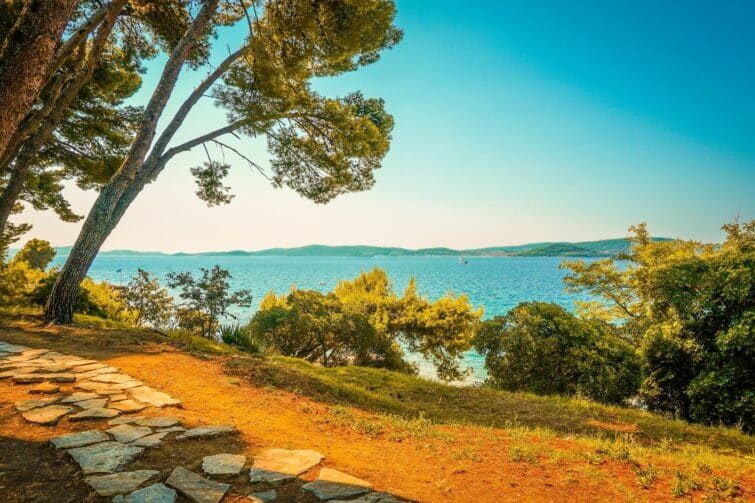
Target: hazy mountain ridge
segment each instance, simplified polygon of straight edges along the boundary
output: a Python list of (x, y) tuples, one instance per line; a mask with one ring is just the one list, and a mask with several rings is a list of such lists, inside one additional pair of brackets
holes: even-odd
[[(546, 256), (599, 257), (609, 257), (628, 250), (629, 242), (624, 238), (581, 242), (549, 242), (460, 250), (442, 247), (411, 249), (396, 247), (383, 247), (364, 245), (331, 246), (318, 244), (291, 248), (275, 248), (253, 251), (238, 250), (194, 253), (167, 253), (156, 251), (119, 250), (100, 251), (100, 255), (119, 256), (265, 256), (346, 257), (401, 256), (455, 256), (462, 255), (470, 257), (499, 256), (521, 257)], [(71, 247), (56, 247), (59, 257), (67, 255)], [(671, 239), (657, 237), (652, 240), (667, 241)]]

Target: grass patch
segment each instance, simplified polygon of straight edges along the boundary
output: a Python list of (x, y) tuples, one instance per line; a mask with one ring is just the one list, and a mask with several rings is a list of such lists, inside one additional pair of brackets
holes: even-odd
[[(576, 435), (603, 440), (628, 442), (659, 447), (665, 450), (678, 449), (689, 444), (752, 456), (755, 451), (755, 437), (746, 435), (733, 428), (695, 425), (639, 410), (601, 404), (582, 399), (553, 396), (545, 397), (524, 393), (513, 393), (482, 387), (458, 387), (381, 369), (358, 367), (323, 368), (298, 359), (282, 357), (273, 357), (262, 360), (235, 359), (227, 364), (229, 373), (251, 379), (258, 384), (288, 390), (330, 403), (357, 407), (370, 411), (408, 418), (423, 417), (436, 424), (463, 424), (513, 429), (522, 428), (565, 436)], [(604, 425), (633, 425), (634, 432), (629, 434), (619, 429)]]
[(166, 334), (169, 338), (177, 342), (187, 350), (193, 352), (216, 354), (221, 355), (240, 354), (240, 351), (229, 345), (219, 341), (210, 339), (197, 335), (185, 330), (171, 330)]

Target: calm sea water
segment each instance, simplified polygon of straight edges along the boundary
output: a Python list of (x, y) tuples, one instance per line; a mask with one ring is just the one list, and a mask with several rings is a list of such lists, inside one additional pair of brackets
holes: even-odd
[[(152, 272), (164, 283), (166, 273), (186, 271), (197, 273), (201, 267), (209, 268), (218, 263), (231, 272), (233, 289), (251, 289), (255, 299), (251, 307), (234, 309), (234, 314), (244, 321), (251, 316), (263, 295), (271, 290), (279, 294), (288, 292), (293, 284), (302, 289), (331, 291), (340, 280), (353, 278), (361, 272), (377, 267), (384, 269), (392, 280), (396, 291), (401, 294), (412, 275), (416, 278), (419, 293), (435, 300), (449, 292), (467, 294), (474, 306), (483, 306), (486, 318), (505, 313), (520, 302), (534, 300), (558, 303), (571, 311), (576, 296), (564, 292), (562, 282), (565, 272), (558, 267), (563, 258), (554, 257), (503, 257), (469, 258), (466, 265), (459, 264), (457, 257), (374, 257), (370, 258), (338, 257), (161, 256), (108, 255), (97, 257), (89, 273), (92, 278), (119, 284), (127, 282), (139, 268)], [(472, 351), (465, 356), (464, 365), (472, 369), (471, 379), (475, 381), (485, 378), (482, 358)], [(410, 359), (418, 362), (422, 375), (433, 376), (432, 366), (417, 355), (410, 355)], [(66, 257), (57, 257), (54, 262), (60, 266)]]

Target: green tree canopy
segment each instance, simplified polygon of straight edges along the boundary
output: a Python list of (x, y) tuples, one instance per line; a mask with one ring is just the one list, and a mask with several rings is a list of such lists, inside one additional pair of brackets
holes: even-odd
[(587, 321), (577, 318), (556, 304), (537, 302), (521, 303), (505, 315), (483, 322), (475, 338), (475, 349), (485, 357), (485, 366), (488, 372), (488, 382), (493, 386), (512, 391), (525, 391), (545, 395), (580, 395), (604, 402), (619, 403), (636, 392), (639, 379), (639, 362), (634, 350), (630, 345), (611, 334), (612, 328), (604, 322), (597, 320)]
[(161, 287), (158, 281), (150, 273), (139, 268), (136, 274), (122, 290), (121, 295), (128, 309), (134, 313), (134, 325), (139, 327), (146, 323), (156, 328), (161, 328), (167, 326), (173, 314), (173, 299), (165, 288)]
[(600, 299), (593, 305), (619, 323), (633, 338), (639, 339), (643, 365), (642, 396), (651, 408), (696, 421), (710, 423), (738, 424), (750, 432), (755, 426), (755, 368), (752, 364), (755, 345), (755, 220), (744, 223), (736, 222), (723, 226), (727, 238), (722, 245), (716, 245), (680, 240), (665, 242), (652, 242), (644, 224), (632, 228), (632, 247), (622, 268), (613, 261), (602, 261), (588, 265), (580, 261), (564, 263), (571, 272), (566, 280), (568, 288), (588, 291)]
[[(369, 189), (375, 181), (373, 175), (388, 150), (393, 122), (380, 99), (367, 98), (357, 91), (342, 97), (326, 98), (311, 90), (311, 79), (338, 75), (375, 62), (380, 52), (397, 44), (402, 33), (392, 25), (396, 12), (393, 0), (268, 0), (260, 5), (253, 2), (251, 12), (244, 3), (204, 0), (192, 13), (190, 24), (175, 44), (143, 114), (139, 129), (122, 165), (104, 187), (91, 210), (61, 272), (46, 309), (46, 318), (56, 322), (69, 322), (72, 310), (68, 301), (94, 259), (96, 252), (147, 183), (155, 179), (174, 156), (199, 146), (214, 147), (214, 155), (222, 159), (228, 151), (265, 174), (275, 186), (287, 186), (315, 202), (324, 203), (345, 192)], [(250, 32), (243, 45), (210, 68), (207, 76), (186, 98), (171, 117), (165, 117), (165, 127), (158, 136), (157, 127), (183, 67), (205, 63), (198, 55), (210, 54), (211, 35), (220, 25), (245, 22)], [(172, 147), (174, 136), (197, 103), (208, 94), (227, 112), (228, 124)], [(228, 201), (230, 196), (221, 179), (228, 173), (227, 162), (216, 159), (207, 147), (208, 163), (192, 171), (199, 181), (197, 193), (211, 205)], [(267, 137), (271, 157), (269, 174), (255, 161), (221, 138), (228, 134)]]
[(40, 271), (44, 271), (55, 256), (57, 252), (47, 241), (36, 239), (31, 239), (26, 243), (22, 249), (17, 252), (13, 259), (14, 262), (26, 262), (30, 268), (35, 269)]
[(201, 277), (195, 279), (190, 272), (172, 273), (167, 274), (167, 283), (169, 288), (179, 289), (180, 307), (192, 313), (196, 313), (201, 335), (208, 338), (216, 335), (222, 318), (229, 315), (228, 309), (235, 305), (248, 305), (251, 301), (251, 291), (243, 289), (231, 293), (230, 286), (231, 274), (217, 264), (210, 269), (200, 268)]

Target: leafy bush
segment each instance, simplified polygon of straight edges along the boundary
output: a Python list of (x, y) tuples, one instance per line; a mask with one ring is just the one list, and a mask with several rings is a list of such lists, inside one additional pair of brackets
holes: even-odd
[(159, 282), (146, 271), (138, 268), (137, 273), (122, 290), (122, 297), (127, 306), (134, 314), (134, 324), (138, 327), (146, 323), (156, 328), (164, 328), (169, 324), (173, 315), (173, 298), (169, 295), (168, 291), (160, 286)]
[(177, 315), (179, 319), (179, 326), (198, 331), (200, 335), (209, 338), (214, 337), (218, 331), (221, 318), (228, 315), (228, 309), (234, 305), (248, 305), (251, 301), (251, 294), (249, 290), (241, 290), (230, 293), (230, 282), (231, 274), (217, 264), (210, 269), (201, 268), (202, 276), (196, 280), (191, 273), (187, 272), (168, 274), (168, 287), (180, 289), (179, 296), (181, 303)]
[[(87, 277), (80, 285), (74, 307), (74, 313), (89, 315), (125, 323), (133, 323), (135, 313), (129, 310), (124, 302), (118, 289), (107, 282), (98, 283)], [(44, 306), (47, 300), (59, 273), (57, 270), (53, 270), (41, 279), (34, 290), (29, 293), (27, 297), (31, 303), (40, 306)]]
[(325, 366), (333, 366), (350, 364), (386, 368), (406, 372), (416, 372), (415, 368), (403, 359), (403, 350), (399, 342), (433, 360), (442, 379), (460, 378), (459, 358), (471, 345), (471, 339), (482, 310), (474, 310), (464, 296), (453, 298), (450, 294), (434, 302), (418, 296), (413, 278), (402, 298), (396, 296), (384, 271), (377, 268), (370, 272), (363, 273), (352, 281), (341, 281), (333, 292), (326, 294), (314, 291), (294, 290), (287, 296), (277, 297), (272, 292), (265, 297), (250, 324), (251, 331), (264, 339), (272, 349), (282, 354), (319, 362)]
[(611, 327), (602, 322), (581, 320), (555, 304), (534, 302), (520, 304), (506, 315), (483, 322), (475, 338), (475, 349), (485, 357), (489, 385), (512, 391), (526, 391), (543, 395), (579, 395), (609, 403), (619, 403), (636, 392), (639, 379), (639, 363), (633, 347), (611, 334)]
[(661, 242), (651, 240), (644, 224), (632, 228), (632, 249), (623, 259), (628, 260), (628, 267), (620, 267), (612, 260), (599, 261), (588, 265), (580, 261), (563, 264), (572, 271), (566, 279), (568, 290), (589, 292), (603, 301), (593, 302), (589, 309), (618, 322), (630, 333), (639, 335), (643, 374), (641, 392), (646, 403), (652, 409), (697, 422), (736, 425), (749, 432), (755, 431), (755, 274), (755, 220), (745, 223), (736, 222), (723, 226), (727, 238), (721, 246), (681, 240)]
[(24, 306), (30, 303), (29, 297), (31, 294), (45, 278), (45, 273), (39, 270), (32, 268), (24, 261), (12, 261), (7, 264), (0, 263), (0, 304), (7, 306)]
[(43, 272), (56, 255), (56, 250), (52, 247), (48, 241), (36, 239), (31, 239), (25, 244), (23, 248), (16, 253), (12, 260), (14, 262), (26, 262), (30, 268), (35, 269)]
[(252, 354), (264, 354), (264, 342), (260, 337), (253, 335), (249, 329), (238, 324), (222, 324), (219, 331), (221, 340), (225, 343)]

